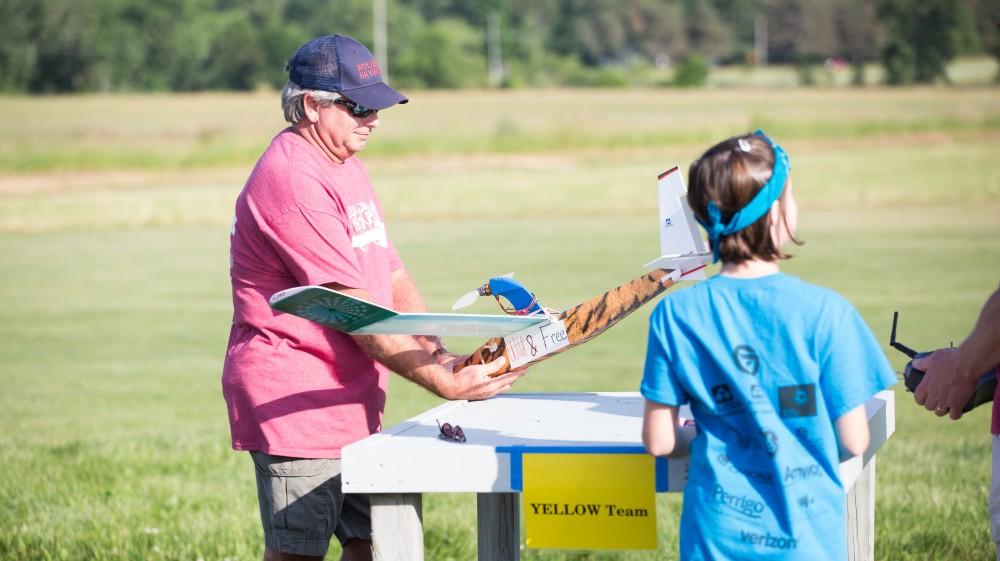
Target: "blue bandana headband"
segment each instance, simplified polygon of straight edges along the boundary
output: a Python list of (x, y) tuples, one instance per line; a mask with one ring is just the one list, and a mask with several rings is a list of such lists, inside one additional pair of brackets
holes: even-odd
[[(771, 176), (752, 200), (732, 216), (728, 223), (722, 223), (722, 213), (715, 201), (709, 201), (707, 208), (708, 222), (698, 219), (699, 224), (707, 230), (713, 253), (713, 263), (718, 261), (720, 256), (720, 238), (740, 231), (750, 226), (767, 213), (773, 204), (781, 196), (788, 177), (790, 166), (788, 157), (784, 150), (761, 130), (756, 130), (754, 135), (763, 137), (771, 147), (774, 153), (775, 161)], [(740, 144), (741, 150), (746, 143), (741, 139)]]

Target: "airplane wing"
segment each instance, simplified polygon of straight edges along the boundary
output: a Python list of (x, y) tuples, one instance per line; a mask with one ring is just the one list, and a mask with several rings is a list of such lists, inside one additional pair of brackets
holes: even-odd
[(387, 334), (503, 337), (548, 320), (543, 316), (517, 316), (470, 314), (403, 313), (321, 286), (303, 286), (284, 290), (274, 294), (270, 299), (272, 309), (292, 314), (352, 335), (365, 334)]

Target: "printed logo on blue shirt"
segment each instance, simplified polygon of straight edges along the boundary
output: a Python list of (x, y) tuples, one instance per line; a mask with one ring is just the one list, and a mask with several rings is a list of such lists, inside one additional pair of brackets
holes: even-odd
[(814, 463), (802, 466), (798, 466), (794, 467), (788, 466), (785, 469), (784, 477), (783, 481), (785, 485), (806, 479), (823, 476), (824, 473), (819, 465)]
[(794, 538), (777, 535), (772, 535), (768, 532), (763, 534), (745, 531), (741, 531), (740, 534), (741, 541), (749, 544), (778, 549), (796, 549), (798, 541)]
[(746, 412), (746, 408), (744, 403), (733, 391), (729, 384), (723, 383), (714, 386), (710, 389), (713, 400), (716, 402), (719, 415), (729, 415)]
[(763, 484), (775, 484), (775, 477), (773, 473), (750, 469), (745, 466), (739, 468), (735, 466), (726, 454), (718, 454), (716, 460), (721, 464), (727, 466), (730, 472), (741, 474), (749, 480)]
[(815, 393), (815, 384), (803, 384), (805, 385), (782, 386), (778, 387), (780, 412), (780, 417), (803, 417), (814, 416), (817, 414)]
[(715, 484), (713, 498), (719, 504), (747, 517), (756, 519), (761, 517), (765, 509), (764, 503), (746, 496), (727, 493), (720, 485)]
[(799, 426), (792, 429), (795, 436), (798, 441), (806, 450), (809, 454), (816, 454), (817, 447), (822, 447), (822, 440), (814, 440), (814, 435), (807, 428), (802, 426)]
[(711, 388), (712, 396), (716, 403), (723, 404), (733, 401), (733, 395), (730, 386), (724, 383), (715, 386)]
[(724, 432), (722, 439), (728, 445), (734, 445), (745, 450), (762, 449), (767, 451), (768, 456), (773, 457), (777, 452), (779, 447), (777, 435), (773, 432), (768, 430), (762, 430), (750, 435), (746, 435), (738, 428), (723, 422)]
[(763, 437), (769, 456), (774, 457), (778, 450), (778, 438), (774, 432), (764, 430), (766, 431), (761, 431), (761, 436)]
[(732, 352), (732, 356), (735, 363), (740, 370), (747, 375), (756, 376), (760, 366), (760, 359), (756, 350), (748, 345), (737, 345)]

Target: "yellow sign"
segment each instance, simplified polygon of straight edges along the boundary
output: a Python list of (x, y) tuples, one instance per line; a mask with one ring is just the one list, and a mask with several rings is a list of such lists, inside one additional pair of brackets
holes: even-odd
[(653, 457), (643, 454), (540, 454), (528, 453), (523, 455), (523, 505), (527, 548), (608, 549), (657, 549), (655, 497), (655, 465)]

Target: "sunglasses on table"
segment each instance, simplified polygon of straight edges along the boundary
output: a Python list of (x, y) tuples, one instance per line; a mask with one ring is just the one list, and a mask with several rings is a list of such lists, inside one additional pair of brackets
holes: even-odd
[(344, 106), (350, 113), (354, 117), (364, 118), (378, 112), (378, 109), (373, 109), (362, 106), (346, 98), (338, 98), (332, 103)]
[(466, 437), (461, 427), (457, 425), (453, 426), (449, 423), (446, 422), (442, 424), (440, 421), (436, 420), (439, 427), (439, 438), (446, 440), (457, 442), (466, 442)]

